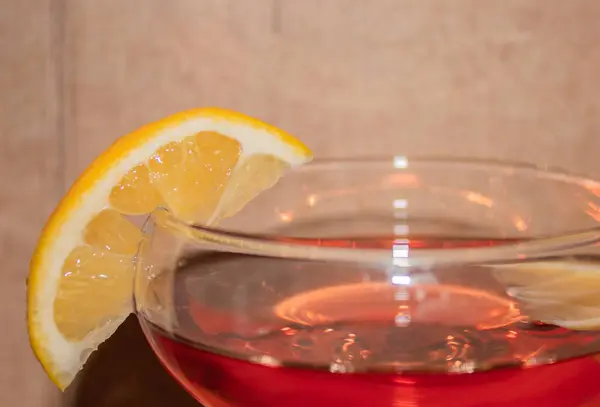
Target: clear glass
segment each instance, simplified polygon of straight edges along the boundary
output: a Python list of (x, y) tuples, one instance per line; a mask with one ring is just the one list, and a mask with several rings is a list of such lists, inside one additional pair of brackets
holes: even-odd
[(152, 347), (173, 376), (203, 404), (209, 407), (295, 407), (316, 406), (375, 407), (410, 406), (432, 407), (579, 406), (599, 393), (594, 377), (600, 376), (600, 365), (591, 354), (600, 350), (600, 289), (599, 258), (600, 183), (590, 179), (520, 164), (399, 156), (379, 159), (343, 161), (319, 161), (293, 171), (217, 228), (182, 223), (163, 209), (153, 214), (145, 226), (146, 236), (137, 259), (135, 298), (139, 320)]

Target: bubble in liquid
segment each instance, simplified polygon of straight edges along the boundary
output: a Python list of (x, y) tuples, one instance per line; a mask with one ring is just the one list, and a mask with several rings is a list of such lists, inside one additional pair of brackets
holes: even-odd
[(266, 366), (275, 367), (281, 366), (281, 362), (278, 360), (268, 355), (261, 355), (254, 357), (250, 358), (250, 360), (256, 363), (261, 364)]
[(474, 362), (472, 361), (455, 361), (450, 365), (448, 370), (453, 373), (473, 373), (475, 370), (476, 366)]
[(350, 373), (354, 371), (353, 365), (349, 363), (345, 363), (335, 362), (330, 364), (330, 369), (329, 369), (331, 373)]
[(300, 336), (295, 338), (294, 343), (293, 341), (292, 346), (298, 349), (305, 350), (310, 350), (314, 345), (314, 341), (311, 337)]
[(407, 327), (411, 322), (411, 316), (408, 312), (402, 311), (401, 311), (396, 315), (395, 320), (395, 322), (396, 326), (401, 327)]
[(343, 337), (341, 337), (333, 349), (333, 361), (330, 367), (332, 372), (338, 372), (340, 373), (354, 371), (365, 365), (372, 354), (370, 347), (365, 343), (354, 333), (348, 333)]

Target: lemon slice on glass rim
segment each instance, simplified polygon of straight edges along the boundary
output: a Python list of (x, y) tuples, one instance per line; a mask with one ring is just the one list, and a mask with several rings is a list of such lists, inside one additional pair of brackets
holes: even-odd
[(119, 139), (96, 159), (81, 175), (60, 202), (44, 228), (32, 258), (28, 283), (28, 329), (33, 350), (53, 382), (62, 389), (67, 388), (93, 351), (113, 333), (132, 311), (133, 257), (143, 233), (128, 219), (127, 215), (146, 215), (159, 206), (166, 207), (181, 220), (213, 225), (217, 220), (234, 214), (259, 193), (275, 184), (288, 168), (304, 164), (312, 159), (312, 152), (294, 137), (274, 127), (239, 113), (217, 108), (203, 108), (182, 112), (145, 126)]

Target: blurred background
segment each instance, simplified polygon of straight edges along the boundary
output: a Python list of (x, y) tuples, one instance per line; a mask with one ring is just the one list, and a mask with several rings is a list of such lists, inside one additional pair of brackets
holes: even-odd
[(216, 105), (239, 110), (272, 123), (300, 137), (320, 156), (403, 154), (440, 154), (524, 161), (600, 176), (600, 2), (589, 0), (418, 1), (410, 0), (128, 0), (1, 0), (0, 5), (0, 132), (0, 254), (3, 264), (0, 349), (0, 406), (46, 407), (192, 406), (196, 405), (160, 368), (132, 318), (95, 356), (65, 396), (53, 388), (29, 350), (25, 320), (25, 281), (31, 249), (50, 211), (80, 171), (116, 138), (147, 122), (193, 106)]

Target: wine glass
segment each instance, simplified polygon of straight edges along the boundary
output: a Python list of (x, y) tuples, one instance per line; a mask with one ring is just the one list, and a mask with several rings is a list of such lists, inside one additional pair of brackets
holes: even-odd
[(469, 160), (396, 156), (387, 158), (319, 161), (293, 171), (234, 216), (213, 227), (183, 223), (166, 210), (157, 210), (145, 224), (145, 238), (138, 255), (135, 288), (136, 311), (148, 341), (166, 368), (199, 402), (208, 407), (390, 407), (394, 406), (449, 407), (581, 406), (599, 393), (595, 377), (600, 376), (600, 363), (592, 355), (600, 349), (600, 248), (600, 183), (589, 179), (525, 165)]

